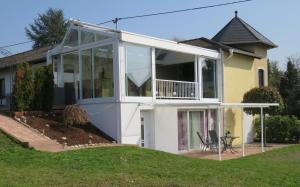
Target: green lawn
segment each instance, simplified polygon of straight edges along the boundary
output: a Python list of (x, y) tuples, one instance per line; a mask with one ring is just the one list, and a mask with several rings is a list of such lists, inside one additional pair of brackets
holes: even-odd
[(59, 185), (66, 186), (168, 186), (300, 186), (300, 145), (295, 145), (290, 147), (240, 159), (218, 162), (220, 161), (204, 160), (173, 155), (161, 152), (133, 147), (125, 147), (101, 148), (89, 149), (59, 153), (44, 153), (33, 150), (25, 149), (15, 143), (0, 132), (0, 186), (55, 186)]

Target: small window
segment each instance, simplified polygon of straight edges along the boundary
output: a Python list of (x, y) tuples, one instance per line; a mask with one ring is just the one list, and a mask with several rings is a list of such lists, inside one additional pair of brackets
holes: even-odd
[(264, 87), (265, 86), (264, 83), (264, 70), (263, 69), (259, 69), (258, 72), (258, 83), (259, 87)]
[(4, 99), (5, 97), (5, 79), (0, 79), (0, 99)]

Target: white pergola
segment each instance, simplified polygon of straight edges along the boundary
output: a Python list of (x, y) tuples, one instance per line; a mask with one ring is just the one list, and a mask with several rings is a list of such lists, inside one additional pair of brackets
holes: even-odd
[(222, 160), (221, 141), (221, 136), (220, 138), (221, 130), (221, 113), (220, 109), (231, 108), (240, 108), (241, 110), (241, 118), (242, 140), (242, 155), (244, 158), (245, 154), (245, 143), (244, 139), (245, 135), (243, 120), (243, 109), (246, 108), (260, 108), (261, 129), (261, 152), (264, 152), (264, 145), (263, 141), (264, 137), (264, 132), (263, 113), (263, 109), (266, 108), (273, 106), (279, 106), (279, 104), (277, 103), (220, 103), (219, 107), (218, 126), (218, 135), (219, 133), (218, 142), (218, 152), (219, 160)]

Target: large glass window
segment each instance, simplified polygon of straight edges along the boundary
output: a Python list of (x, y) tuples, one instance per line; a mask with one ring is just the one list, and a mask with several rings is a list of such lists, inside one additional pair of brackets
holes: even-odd
[(63, 76), (64, 89), (65, 95), (65, 102), (67, 105), (70, 104), (74, 104), (78, 98), (79, 92), (79, 73), (78, 56), (78, 52), (71, 52), (73, 53), (64, 54), (63, 57), (63, 67), (64, 71)]
[(92, 90), (92, 51), (93, 50), (89, 49), (81, 52), (82, 62), (82, 98), (91, 98), (93, 97)]
[(147, 47), (140, 46), (134, 45), (127, 45), (126, 48), (126, 72), (127, 96), (152, 96), (152, 83), (151, 79), (152, 75), (151, 66), (151, 48)]
[(114, 96), (114, 89), (113, 68), (113, 46), (111, 45), (108, 45), (99, 47), (93, 49), (94, 65), (93, 75), (94, 77), (94, 96), (97, 97), (110, 97)]
[(216, 60), (208, 59), (207, 59), (202, 62), (202, 72), (203, 98), (217, 98), (217, 64)]

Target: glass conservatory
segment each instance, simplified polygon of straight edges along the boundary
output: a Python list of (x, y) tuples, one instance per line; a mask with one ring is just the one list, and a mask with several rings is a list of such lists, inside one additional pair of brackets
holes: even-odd
[(124, 101), (132, 101), (141, 100), (145, 101), (160, 100), (172, 100), (219, 101), (221, 80), (220, 73), (219, 53), (216, 51), (166, 40), (151, 37), (122, 31), (118, 31), (83, 22), (72, 20), (69, 28), (61, 44), (48, 52), (48, 64), (52, 63), (54, 71), (56, 102), (65, 105), (74, 103), (89, 102), (97, 100), (102, 101), (111, 101), (115, 100)]

